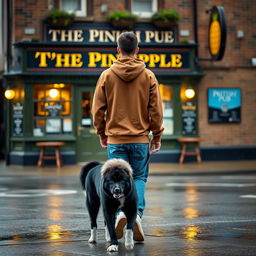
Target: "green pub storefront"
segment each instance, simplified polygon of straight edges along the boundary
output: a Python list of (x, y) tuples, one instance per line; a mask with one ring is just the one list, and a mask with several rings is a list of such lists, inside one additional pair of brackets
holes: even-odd
[[(6, 123), (7, 127), (6, 138), (6, 160), (7, 164), (28, 165), (36, 165), (39, 155), (39, 149), (34, 144), (40, 141), (62, 141), (66, 143), (61, 149), (64, 164), (71, 164), (93, 160), (103, 160), (107, 157), (106, 150), (101, 149), (91, 118), (91, 107), (95, 86), (100, 73), (111, 65), (118, 56), (116, 50), (116, 39), (123, 30), (113, 27), (108, 23), (92, 23), (76, 22), (66, 29), (49, 27), (46, 23), (44, 25), (42, 42), (22, 42), (15, 44), (15, 63), (10, 72), (5, 75), (6, 83), (13, 94), (10, 100), (6, 100)], [(177, 162), (180, 154), (180, 145), (176, 139), (182, 137), (199, 136), (197, 121), (198, 99), (198, 86), (202, 73), (195, 62), (195, 54), (197, 45), (192, 43), (177, 43), (177, 28), (166, 30), (161, 30), (148, 23), (139, 23), (132, 29), (136, 34), (139, 40), (140, 51), (137, 57), (142, 59), (148, 68), (155, 73), (159, 81), (164, 113), (164, 133), (162, 137), (162, 150), (152, 158), (152, 161)]]

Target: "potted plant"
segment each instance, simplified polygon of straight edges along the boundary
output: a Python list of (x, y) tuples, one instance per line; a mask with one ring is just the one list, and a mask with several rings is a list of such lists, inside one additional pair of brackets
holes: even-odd
[(117, 10), (107, 15), (107, 17), (110, 21), (113, 26), (116, 27), (125, 28), (129, 28), (133, 27), (138, 18), (139, 17), (133, 14), (128, 11), (124, 10)]
[(46, 20), (49, 24), (50, 25), (54, 27), (65, 27), (70, 26), (73, 22), (75, 15), (74, 13), (69, 13), (63, 10), (57, 9), (51, 9), (53, 10), (49, 11), (46, 17)]
[(154, 13), (151, 17), (151, 19), (155, 26), (162, 28), (168, 28), (173, 26), (176, 25), (180, 18), (180, 16), (178, 12), (174, 10), (164, 9), (160, 9), (158, 12)]

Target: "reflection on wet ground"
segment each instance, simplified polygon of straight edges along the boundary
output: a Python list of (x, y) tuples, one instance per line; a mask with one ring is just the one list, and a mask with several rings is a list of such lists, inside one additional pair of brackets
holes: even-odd
[[(171, 183), (173, 177), (155, 178), (147, 191), (147, 207), (143, 219), (143, 224), (145, 235), (145, 244), (135, 244), (134, 251), (126, 251), (124, 244), (124, 239), (119, 240), (119, 253), (113, 253), (109, 255), (145, 256), (167, 256), (171, 255), (180, 256), (255, 256), (256, 246), (256, 219), (255, 215), (256, 209), (255, 202), (250, 199), (241, 199), (239, 195), (246, 193), (253, 194), (253, 187), (248, 188), (224, 189), (218, 188), (210, 189), (208, 194), (206, 187), (203, 192), (197, 185), (197, 181), (188, 179), (183, 181), (184, 186), (179, 181), (180, 187), (164, 186)], [(98, 225), (98, 243), (92, 245), (87, 242), (90, 235), (90, 226), (83, 195), (77, 184), (77, 180), (72, 177), (67, 182), (66, 177), (58, 177), (57, 181), (46, 177), (35, 184), (39, 187), (37, 192), (33, 184), (23, 179), (24, 184), (18, 184), (15, 179), (6, 180), (5, 191), (8, 191), (9, 184), (15, 190), (23, 194), (27, 191), (26, 197), (0, 197), (0, 256), (25, 256), (29, 255), (42, 256), (51, 256), (106, 255), (106, 248), (109, 243), (105, 243), (102, 213), (100, 213)], [(43, 184), (43, 189), (46, 190), (46, 183), (51, 192), (37, 197), (28, 195), (33, 190), (37, 193), (47, 192), (41, 189), (39, 184)], [(66, 183), (75, 193), (65, 193)], [(25, 188), (22, 192), (21, 186)]]

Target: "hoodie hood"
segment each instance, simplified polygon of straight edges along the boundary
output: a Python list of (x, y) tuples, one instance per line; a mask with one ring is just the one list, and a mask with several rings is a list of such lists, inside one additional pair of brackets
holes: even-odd
[(129, 82), (133, 80), (141, 74), (141, 73), (145, 68), (145, 63), (141, 60), (137, 58), (129, 57), (125, 57), (117, 60), (112, 64), (111, 69), (118, 77), (126, 82)]

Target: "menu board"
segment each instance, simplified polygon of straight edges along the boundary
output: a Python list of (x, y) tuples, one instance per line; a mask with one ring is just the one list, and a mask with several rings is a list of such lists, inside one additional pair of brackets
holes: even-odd
[(209, 88), (208, 91), (208, 122), (211, 123), (239, 123), (241, 120), (241, 89), (237, 88)]
[(18, 102), (13, 105), (13, 136), (23, 136), (23, 104), (22, 104), (19, 102)]
[(196, 103), (194, 102), (187, 102), (182, 104), (182, 134), (185, 135), (195, 135), (196, 133), (196, 115), (197, 117), (196, 110)]

